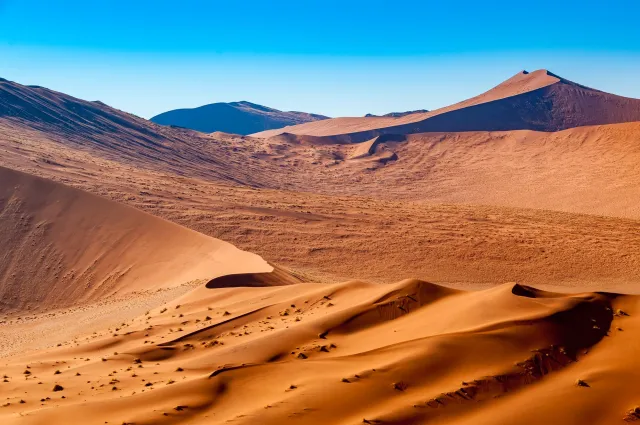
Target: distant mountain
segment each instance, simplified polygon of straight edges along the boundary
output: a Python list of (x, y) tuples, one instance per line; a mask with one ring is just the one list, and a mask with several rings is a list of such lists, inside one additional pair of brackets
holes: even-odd
[[(556, 131), (583, 126), (640, 121), (640, 100), (614, 95), (580, 85), (560, 77), (546, 70), (531, 72), (523, 71), (488, 91), (480, 95), (447, 107), (428, 112), (392, 117), (337, 118), (316, 122), (307, 123), (287, 128), (286, 133), (338, 139), (342, 142), (361, 142), (383, 134), (406, 134), (430, 132), (493, 131), (523, 130)], [(283, 132), (279, 129), (258, 133), (253, 136), (267, 138)]]
[(293, 111), (286, 112), (245, 101), (226, 103), (215, 103), (191, 109), (177, 109), (160, 114), (151, 118), (152, 122), (163, 125), (169, 125), (182, 127), (206, 133), (210, 133), (218, 131), (228, 133), (245, 135), (261, 131), (282, 128), (288, 126), (327, 119), (328, 117), (320, 115)]
[(368, 114), (365, 115), (365, 117), (400, 117), (417, 113), (422, 113), (429, 112), (429, 110), (423, 109), (419, 109), (417, 110), (401, 112), (393, 112), (382, 115)]

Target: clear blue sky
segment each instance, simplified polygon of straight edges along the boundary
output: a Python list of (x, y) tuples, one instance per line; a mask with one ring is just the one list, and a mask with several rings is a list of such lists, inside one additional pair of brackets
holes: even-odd
[(640, 98), (640, 0), (584, 1), (513, 0), (507, 1), (414, 1), (210, 0), (206, 1), (66, 0), (0, 0), (0, 76), (20, 83), (41, 85), (89, 100), (98, 100), (147, 118), (166, 110), (221, 101), (247, 100), (286, 110), (299, 110), (337, 116), (349, 116), (424, 108), (435, 109), (482, 92), (522, 69), (547, 68), (564, 77), (608, 92)]

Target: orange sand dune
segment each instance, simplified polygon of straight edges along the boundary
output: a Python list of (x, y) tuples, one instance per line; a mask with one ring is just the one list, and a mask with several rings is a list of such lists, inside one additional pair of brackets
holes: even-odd
[(0, 393), (5, 399), (0, 418), (5, 424), (176, 424), (224, 423), (243, 424), (536, 424), (549, 423), (606, 425), (639, 420), (634, 410), (640, 398), (635, 360), (640, 326), (637, 296), (596, 293), (562, 295), (510, 283), (478, 292), (459, 291), (417, 280), (405, 280), (392, 285), (376, 285), (355, 281), (338, 284), (303, 284), (281, 287), (207, 289), (203, 286), (173, 302), (119, 326), (65, 343), (60, 348), (6, 360)]
[(589, 88), (559, 77), (546, 70), (538, 70), (531, 73), (524, 71), (480, 95), (434, 111), (406, 115), (401, 117), (365, 117), (329, 119), (255, 133), (254, 137), (269, 138), (284, 132), (301, 135), (326, 137), (335, 141), (361, 142), (382, 134), (408, 134), (426, 132), (487, 131), (528, 129), (542, 131), (555, 131), (579, 126), (640, 121), (640, 100), (618, 96)]
[(208, 279), (229, 273), (270, 271), (271, 267), (258, 256), (238, 250), (231, 245), (139, 211), (63, 185), (8, 169), (0, 167), (0, 245), (3, 249), (0, 258), (0, 307), (3, 312), (38, 310), (71, 306), (111, 296), (121, 296), (128, 293), (172, 287), (197, 279)]
[[(640, 206), (636, 201), (640, 195), (640, 175), (636, 171), (640, 158), (640, 122), (575, 128), (557, 132), (515, 131), (501, 132), (431, 133), (407, 135), (404, 141), (396, 141), (387, 136), (381, 141), (377, 138), (365, 143), (338, 147), (346, 160), (321, 173), (336, 182), (325, 184), (323, 192), (364, 194), (395, 199), (422, 200), (436, 202), (482, 204), (557, 210), (569, 212), (640, 218)], [(382, 154), (393, 157), (393, 161), (380, 161)], [(365, 159), (358, 161), (349, 160), (354, 157)], [(357, 181), (357, 184), (345, 185), (350, 181)]]
[[(96, 101), (87, 101), (42, 87), (26, 86), (0, 78), (0, 140), (15, 136), (20, 140), (44, 139), (72, 149), (75, 154), (87, 154), (107, 160), (114, 160), (133, 169), (160, 170), (178, 174), (197, 175), (220, 182), (261, 186), (264, 171), (275, 171), (273, 167), (252, 157), (252, 153), (244, 154), (248, 150), (254, 151), (260, 148), (251, 140), (239, 145), (188, 129), (162, 126)], [(62, 156), (57, 153), (45, 160), (57, 165)]]

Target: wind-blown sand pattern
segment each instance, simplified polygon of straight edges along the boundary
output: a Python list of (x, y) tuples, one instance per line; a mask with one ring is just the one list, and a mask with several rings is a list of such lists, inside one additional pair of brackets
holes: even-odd
[(482, 423), (489, 424), (526, 423), (609, 424), (636, 419), (631, 412), (640, 394), (632, 382), (636, 373), (634, 340), (638, 338), (637, 297), (598, 293), (566, 295), (545, 292), (510, 283), (478, 292), (459, 291), (417, 280), (406, 280), (387, 286), (354, 281), (338, 284), (299, 284), (282, 287), (210, 289), (203, 286), (163, 307), (104, 331), (79, 337), (58, 348), (11, 360), (3, 369), (6, 376), (3, 388), (9, 396), (1, 412), (4, 423), (97, 423), (96, 416), (107, 423), (264, 423), (345, 424), (368, 423)]

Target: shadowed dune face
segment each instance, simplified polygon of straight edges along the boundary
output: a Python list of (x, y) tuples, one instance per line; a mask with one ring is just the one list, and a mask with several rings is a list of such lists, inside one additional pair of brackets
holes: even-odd
[(91, 302), (108, 297), (173, 287), (198, 279), (208, 279), (228, 273), (270, 271), (271, 267), (258, 256), (238, 250), (231, 245), (136, 210), (63, 185), (0, 167), (0, 244), (2, 251), (0, 258), (0, 307), (4, 312), (19, 310), (42, 310)]
[[(495, 131), (521, 130), (556, 131), (581, 126), (621, 123), (640, 120), (640, 100), (622, 97), (592, 89), (561, 78), (545, 70), (540, 70), (530, 73), (524, 71), (482, 94), (447, 107), (424, 113), (411, 114), (399, 117), (337, 118), (287, 127), (286, 132), (300, 135), (329, 137), (354, 142), (362, 142), (383, 134), (408, 134), (430, 132)], [(257, 137), (269, 138), (285, 130), (271, 130), (253, 134)]]
[(278, 286), (289, 285), (304, 282), (304, 278), (298, 277), (278, 266), (272, 266), (272, 271), (268, 272), (256, 273), (227, 274), (213, 279), (206, 283), (205, 287), (210, 289), (214, 288), (237, 287), (251, 287)]
[[(178, 423), (299, 424), (416, 424), (420, 423), (461, 424), (554, 423), (554, 414), (567, 424), (610, 424), (636, 418), (631, 410), (640, 394), (630, 378), (629, 385), (619, 382), (619, 376), (636, 376), (629, 341), (639, 335), (637, 296), (592, 293), (565, 295), (509, 284), (478, 292), (454, 290), (418, 280), (407, 280), (390, 285), (376, 285), (355, 281), (338, 284), (297, 284), (286, 286), (205, 289), (201, 287), (175, 301), (119, 326), (25, 358), (9, 360), (2, 390), (9, 390), (8, 404), (0, 410), (0, 417), (5, 424), (87, 423), (97, 416), (110, 423)], [(562, 408), (558, 408), (557, 397), (563, 398)], [(285, 275), (273, 279), (287, 281)], [(63, 390), (51, 391), (58, 384)]]

